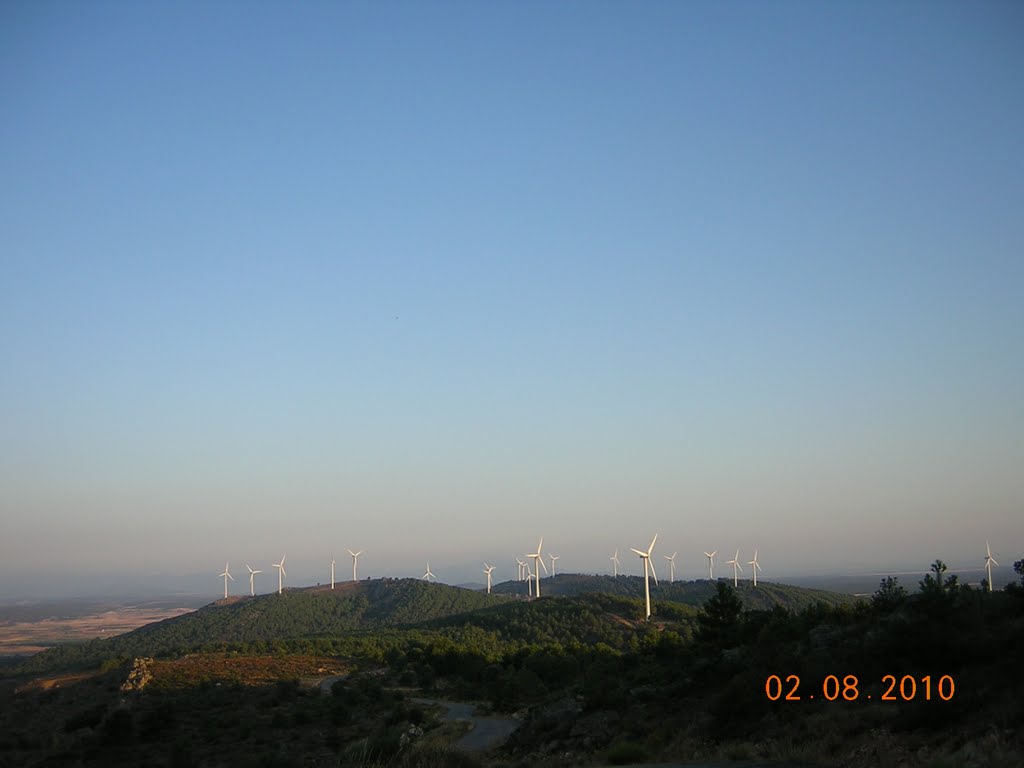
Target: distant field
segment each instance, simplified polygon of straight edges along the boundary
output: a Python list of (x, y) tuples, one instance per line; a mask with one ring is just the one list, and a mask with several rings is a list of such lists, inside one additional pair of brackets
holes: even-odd
[(115, 605), (78, 604), (74, 606), (60, 605), (48, 609), (44, 606), (34, 606), (30, 609), (20, 606), (0, 609), (0, 656), (31, 655), (55, 644), (108, 637), (127, 632), (147, 624), (191, 612), (195, 608), (181, 605), (176, 606), (167, 604)]

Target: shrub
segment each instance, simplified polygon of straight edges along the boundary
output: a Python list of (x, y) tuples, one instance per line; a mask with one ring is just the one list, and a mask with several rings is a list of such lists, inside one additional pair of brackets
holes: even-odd
[(634, 742), (622, 741), (609, 748), (606, 755), (607, 762), (612, 765), (626, 765), (632, 763), (641, 763), (647, 761), (649, 756), (647, 750), (642, 746)]

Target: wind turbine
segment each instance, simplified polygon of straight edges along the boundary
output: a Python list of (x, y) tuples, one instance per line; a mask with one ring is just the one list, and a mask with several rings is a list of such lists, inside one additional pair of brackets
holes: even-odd
[(486, 576), (487, 582), (487, 594), (491, 594), (492, 579), (491, 575), (495, 568), (495, 566), (488, 566), (484, 561), (484, 568), (483, 572)]
[(353, 573), (352, 580), (357, 582), (357, 559), (363, 552), (361, 551), (353, 553), (351, 549), (347, 550), (353, 559)]
[(432, 579), (436, 582), (436, 576), (430, 571), (429, 561), (427, 561), (425, 574), (422, 577), (423, 580), (427, 580), (428, 582)]
[(753, 587), (757, 587), (757, 572), (761, 569), (757, 561), (757, 549), (755, 549), (754, 556), (752, 560), (747, 563), (752, 566)]
[(543, 538), (541, 536), (536, 553), (527, 554), (526, 557), (534, 559), (534, 578), (536, 597), (540, 598), (539, 568), (543, 568), (547, 573), (547, 569), (541, 554), (542, 548)]
[(254, 570), (247, 564), (245, 565), (249, 571), (250, 575), (249, 582), (250, 580), (250, 592), (251, 596), (254, 596), (254, 574), (263, 572), (260, 570)]
[(518, 558), (516, 560), (518, 567), (518, 580), (523, 581), (525, 577), (524, 570), (528, 564)]
[(273, 568), (274, 567), (279, 569), (279, 586), (278, 593), (281, 594), (282, 590), (282, 580), (286, 573), (284, 566), (286, 555), (284, 555), (279, 563), (273, 564)]
[[(644, 566), (646, 613), (645, 620), (649, 620), (651, 613), (649, 587), (649, 573), (654, 571), (650, 563), (650, 559), (657, 537), (656, 533), (647, 551), (643, 551), (632, 548), (630, 549), (639, 556), (643, 562)], [(654, 572), (654, 577), (657, 585), (658, 582), (656, 572)]]
[(734, 575), (734, 588), (738, 586), (738, 581), (737, 568), (738, 572), (742, 572), (742, 568), (738, 561), (738, 549), (734, 557), (734, 558), (726, 563), (728, 565), (733, 565)]
[(704, 554), (708, 557), (709, 563), (709, 580), (713, 580), (713, 559), (716, 554), (717, 556), (717, 550), (710, 553), (705, 551)]
[(998, 565), (998, 563), (993, 556), (988, 541), (986, 541), (986, 546), (987, 552), (985, 566), (987, 573), (988, 591), (992, 592), (993, 588), (992, 584), (991, 567), (993, 564)]
[(230, 575), (229, 571), (228, 562), (226, 562), (224, 572), (218, 576), (224, 578), (224, 594), (225, 600), (228, 596), (228, 579), (233, 580), (233, 576)]
[(671, 557), (667, 556), (662, 556), (669, 562), (670, 566), (670, 583), (674, 583), (674, 559), (678, 553), (676, 551)]
[(617, 573), (618, 567), (620, 563), (617, 553), (617, 548), (610, 559), (613, 564), (613, 577), (617, 577)]
[(552, 579), (556, 573), (556, 561), (561, 558), (558, 557), (560, 556), (548, 555), (552, 563), (551, 575)]
[(335, 588), (335, 571), (336, 559), (332, 555), (331, 568), (331, 589), (334, 590)]

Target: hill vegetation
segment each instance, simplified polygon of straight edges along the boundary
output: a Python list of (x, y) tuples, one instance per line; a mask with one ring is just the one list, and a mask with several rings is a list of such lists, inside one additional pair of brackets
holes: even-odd
[(191, 613), (148, 625), (116, 637), (54, 647), (32, 657), (22, 665), (21, 670), (37, 673), (61, 668), (97, 665), (106, 660), (142, 656), (159, 656), (203, 649), (210, 650), (227, 646), (242, 647), (257, 652), (283, 649), (289, 640), (340, 635), (358, 630), (373, 630), (414, 625), (428, 620), (472, 611), (506, 602), (510, 598), (411, 579), (381, 579), (346, 583), (333, 591), (328, 588), (289, 589), (282, 593), (220, 600)]
[[(141, 755), (170, 754), (172, 745), (193, 744), (189, 764), (223, 763), (231, 744), (241, 745), (241, 764), (401, 766), (564, 763), (595, 764), (657, 760), (775, 759), (841, 766), (1016, 766), (1024, 763), (1024, 667), (1024, 587), (991, 593), (959, 585), (939, 561), (911, 595), (894, 580), (883, 580), (871, 601), (747, 610), (738, 591), (723, 579), (700, 607), (658, 599), (652, 622), (643, 622), (638, 598), (589, 592), (528, 602), (417, 582), (361, 583), (348, 595), (322, 595), (317, 589), (215, 604), (194, 614), (194, 630), (165, 634), (158, 626), (134, 633), (129, 645), (101, 644), (76, 660), (93, 664), (106, 653), (105, 674), (85, 673), (84, 681), (54, 690), (12, 694), (0, 709), (0, 759), (64, 754), (72, 764), (137, 765)], [(410, 688), (423, 696), (482, 702), (496, 712), (520, 712), (524, 722), (497, 757), (479, 759), (432, 751), (430, 735), (444, 732), (435, 715), (415, 709), (405, 697)], [(170, 645), (176, 636), (184, 645), (148, 665), (155, 676), (151, 686), (122, 707), (114, 680), (123, 679), (134, 655), (157, 653), (154, 641)], [(305, 694), (297, 682), (266, 683), (276, 675), (330, 675), (343, 668), (349, 677), (333, 683), (332, 696)], [(287, 638), (249, 634), (252, 617), (265, 624), (294, 622)], [(299, 608), (322, 611), (324, 599), (349, 608), (313, 625)], [(371, 595), (393, 606), (374, 612), (360, 600)], [(280, 744), (298, 751), (292, 760), (273, 749)]]
[[(845, 594), (764, 581), (760, 581), (755, 589), (748, 580), (741, 580), (735, 590), (744, 607), (751, 610), (771, 609), (777, 605), (796, 612), (816, 603), (833, 606), (852, 605), (858, 598)], [(640, 599), (644, 598), (644, 579), (639, 576), (618, 576), (567, 573), (541, 579), (542, 596), (573, 596), (596, 593)], [(651, 580), (651, 600), (656, 604), (662, 601), (699, 606), (714, 595), (718, 581), (726, 582), (732, 579), (680, 581), (670, 583), (663, 580), (657, 585)], [(499, 594), (522, 595), (526, 593), (525, 582), (507, 581), (494, 586), (493, 591)]]

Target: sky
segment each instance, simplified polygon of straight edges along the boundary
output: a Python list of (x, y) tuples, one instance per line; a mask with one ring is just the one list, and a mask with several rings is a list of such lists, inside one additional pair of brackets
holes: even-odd
[(789, 573), (925, 569), (937, 556), (959, 567), (981, 567), (987, 539), (1004, 567), (1024, 556), (1024, 13), (1021, 3), (495, 2), (267, 3), (8, 2), (0, 5), (0, 598), (196, 585), (216, 596), (224, 560), (265, 570), (286, 553), (292, 585), (327, 581), (332, 554), (348, 569), (347, 548), (362, 549), (360, 576), (421, 576), (428, 560), (441, 581), (482, 580), (480, 561), (497, 562), (496, 581), (514, 577), (514, 560), (543, 540), (563, 571), (606, 572), (617, 547), (626, 572), (643, 572), (629, 546), (672, 554), (684, 579), (704, 573), (704, 550), (759, 556), (765, 579)]

